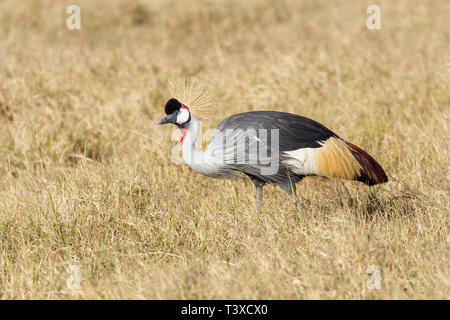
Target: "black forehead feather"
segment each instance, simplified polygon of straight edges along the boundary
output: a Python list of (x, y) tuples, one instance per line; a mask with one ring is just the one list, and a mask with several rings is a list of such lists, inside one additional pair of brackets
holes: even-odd
[(177, 100), (173, 98), (172, 98), (166, 103), (165, 108), (165, 113), (168, 115), (173, 113), (177, 111), (181, 108), (181, 103)]

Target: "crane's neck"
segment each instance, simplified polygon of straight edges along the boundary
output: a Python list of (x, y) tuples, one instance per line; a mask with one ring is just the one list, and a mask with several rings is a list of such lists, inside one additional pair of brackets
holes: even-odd
[(191, 116), (191, 120), (181, 128), (182, 132), (182, 137), (180, 141), (182, 145), (183, 157), (187, 163), (191, 162), (189, 160), (195, 156), (199, 156), (197, 155), (202, 153), (196, 149), (195, 144), (201, 129), (201, 124), (199, 120), (192, 115)]
[[(181, 140), (182, 146), (183, 158), (186, 163), (194, 170), (202, 174), (210, 176), (215, 174), (216, 169), (210, 160), (207, 152), (202, 152), (198, 150), (195, 145), (198, 137), (201, 130), (201, 123), (195, 116), (191, 114), (191, 120), (181, 129), (183, 134), (182, 141)], [(183, 132), (185, 128), (186, 132)]]

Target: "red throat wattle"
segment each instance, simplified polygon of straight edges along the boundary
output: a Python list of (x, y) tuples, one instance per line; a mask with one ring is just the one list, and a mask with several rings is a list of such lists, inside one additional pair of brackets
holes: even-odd
[(186, 135), (187, 131), (187, 130), (188, 129), (184, 128), (183, 127), (182, 134), (180, 141), (180, 144), (183, 144), (183, 141)]

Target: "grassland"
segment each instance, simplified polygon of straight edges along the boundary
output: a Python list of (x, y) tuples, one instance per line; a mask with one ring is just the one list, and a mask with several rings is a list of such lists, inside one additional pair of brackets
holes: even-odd
[[(449, 175), (450, 35), (449, 31), (450, 5), (448, 1), (376, 1), (382, 11), (382, 30), (366, 29), (367, 7), (375, 1), (164, 1), (89, 0), (65, 1), (0, 1), (0, 298), (7, 299), (199, 298), (368, 299), (450, 298)], [(174, 128), (156, 126), (168, 97), (167, 80), (177, 75), (196, 76), (206, 81), (222, 106), (203, 126), (212, 129), (224, 118), (238, 112), (269, 109), (296, 113), (315, 119), (373, 155), (384, 166), (391, 182), (372, 188), (353, 182), (308, 178), (298, 185), (299, 208), (277, 187), (265, 187), (265, 205), (258, 214), (253, 185), (248, 181), (213, 180), (196, 174), (185, 165), (172, 164), (169, 154), (177, 142), (172, 139)], [(66, 7), (73, 2), (81, 7), (81, 31), (65, 28)], [(372, 264), (381, 270), (381, 288), (371, 290), (366, 284)], [(69, 264), (80, 269), (80, 289), (72, 290), (67, 285)]]

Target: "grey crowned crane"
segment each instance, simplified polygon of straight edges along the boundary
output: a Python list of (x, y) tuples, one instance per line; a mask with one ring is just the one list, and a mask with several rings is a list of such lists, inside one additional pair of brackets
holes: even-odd
[(371, 186), (389, 181), (381, 166), (365, 151), (343, 139), (321, 124), (311, 119), (294, 114), (272, 111), (258, 111), (235, 114), (222, 121), (216, 130), (209, 145), (204, 152), (197, 150), (195, 143), (201, 130), (200, 121), (196, 114), (204, 114), (213, 103), (213, 97), (199, 81), (192, 78), (186, 79), (181, 78), (170, 82), (172, 97), (165, 105), (166, 116), (157, 123), (159, 124), (174, 123), (181, 131), (181, 139), (183, 159), (195, 171), (208, 177), (235, 177), (244, 174), (250, 178), (256, 187), (256, 198), (260, 204), (262, 200), (262, 188), (267, 183), (278, 184), (287, 194), (295, 196), (296, 184), (306, 176), (319, 176), (339, 179), (356, 180)]

